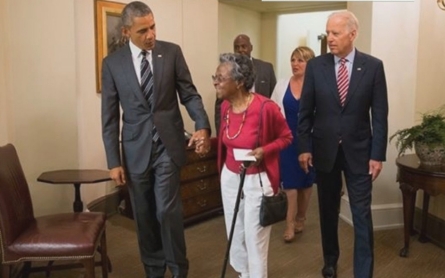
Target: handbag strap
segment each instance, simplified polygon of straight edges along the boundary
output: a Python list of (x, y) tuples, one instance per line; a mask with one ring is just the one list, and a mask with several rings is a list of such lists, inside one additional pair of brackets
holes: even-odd
[[(259, 116), (260, 116), (259, 121), (258, 132), (258, 136), (256, 146), (257, 149), (260, 145), (260, 138), (262, 130), (262, 118), (263, 120), (262, 114), (264, 106), (267, 102), (273, 102), (273, 101), (268, 99), (263, 102), (261, 106)], [(262, 194), (264, 197), (264, 190), (262, 181), (261, 176), (260, 166), (257, 166), (258, 170), (258, 174), (261, 188), (262, 190)], [(279, 188), (281, 190), (283, 190), (283, 186), (281, 182)]]
[(264, 194), (264, 190), (261, 177), (261, 173), (259, 172), (258, 174), (261, 188), (262, 192), (262, 196), (266, 196)]
[[(261, 173), (259, 171), (258, 173), (260, 184), (262, 190), (262, 194), (264, 197), (264, 192), (263, 185), (261, 177)], [(280, 183), (279, 190), (284, 190), (283, 185), (284, 184)]]
[(260, 145), (260, 140), (262, 129), (262, 121), (263, 117), (262, 115), (264, 107), (264, 105), (268, 102), (272, 102), (274, 101), (268, 99), (264, 101), (263, 102), (261, 105), (259, 115), (258, 135), (257, 138), (256, 147), (257, 149)]
[[(261, 105), (259, 116), (258, 134), (257, 139), (256, 147), (257, 149), (260, 145), (260, 139), (262, 132), (262, 122), (263, 116), (262, 116), (264, 105), (268, 102), (274, 102), (271, 100), (265, 100)], [(260, 166), (257, 166), (259, 179), (261, 188), (262, 190), (262, 194), (264, 197), (264, 190), (262, 181), (261, 176), (261, 171)]]

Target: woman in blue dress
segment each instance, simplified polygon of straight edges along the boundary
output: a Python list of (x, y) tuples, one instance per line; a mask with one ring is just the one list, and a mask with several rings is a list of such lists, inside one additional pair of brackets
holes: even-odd
[(315, 177), (315, 172), (312, 168), (308, 174), (303, 171), (299, 165), (298, 158), (298, 151), (296, 134), (298, 123), (298, 116), (300, 99), (306, 66), (307, 61), (315, 56), (313, 51), (307, 47), (298, 47), (292, 52), (291, 59), (292, 77), (280, 80), (276, 85), (272, 94), (271, 98), (281, 107), (281, 111), (285, 117), (288, 125), (291, 130), (294, 137), (292, 144), (280, 152), (280, 173), (282, 185), (287, 195), (288, 201), (288, 208), (286, 222), (286, 228), (283, 235), (284, 242), (291, 242), (295, 239), (295, 234), (303, 231), (306, 218), (306, 214), (312, 191), (312, 187)]

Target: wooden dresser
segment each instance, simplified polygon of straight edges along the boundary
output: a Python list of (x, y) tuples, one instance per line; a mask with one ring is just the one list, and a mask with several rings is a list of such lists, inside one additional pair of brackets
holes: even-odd
[(217, 214), (222, 213), (222, 204), (218, 171), (217, 166), (217, 139), (212, 137), (212, 144), (211, 151), (207, 154), (203, 156), (195, 153), (194, 148), (187, 148), (187, 163), (181, 170), (181, 196), (183, 204), (185, 224), (189, 224)]
[[(187, 148), (186, 152), (187, 158), (186, 164), (182, 167), (180, 175), (181, 189), (181, 196), (183, 204), (184, 220), (185, 225), (194, 223), (222, 213), (222, 204), (218, 171), (217, 166), (217, 139), (212, 137), (211, 141), (212, 145), (211, 150), (207, 155), (199, 155), (195, 153), (194, 148)], [(123, 194), (126, 205), (123, 214), (133, 219), (132, 209), (128, 194), (125, 187)]]

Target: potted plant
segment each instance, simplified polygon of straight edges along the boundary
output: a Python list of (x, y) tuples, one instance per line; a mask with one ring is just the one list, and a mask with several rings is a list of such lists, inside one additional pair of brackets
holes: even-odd
[(422, 163), (428, 165), (439, 165), (444, 162), (445, 156), (445, 105), (433, 112), (422, 114), (422, 120), (420, 124), (411, 127), (396, 131), (390, 138), (390, 142), (395, 139), (395, 145), (399, 152), (399, 156), (403, 154), (408, 150), (414, 149), (421, 162)]

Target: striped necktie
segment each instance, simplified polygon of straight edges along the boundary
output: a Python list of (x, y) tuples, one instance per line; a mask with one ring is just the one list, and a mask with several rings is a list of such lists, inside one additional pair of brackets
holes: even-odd
[[(150, 110), (152, 110), (153, 100), (153, 83), (154, 85), (153, 75), (150, 66), (149, 62), (146, 58), (147, 52), (145, 51), (141, 51), (142, 60), (141, 61), (141, 88), (145, 98), (149, 104)], [(153, 123), (152, 138), (155, 143), (159, 138), (159, 134), (157, 132), (156, 128)]]
[(346, 97), (348, 92), (349, 84), (349, 78), (348, 71), (346, 65), (347, 59), (343, 58), (340, 59), (340, 64), (338, 72), (337, 84), (339, 93), (340, 102), (342, 106), (344, 106)]
[(150, 65), (147, 59), (146, 58), (147, 52), (142, 50), (141, 54), (142, 58), (141, 65), (141, 87), (143, 94), (150, 106), (152, 105), (153, 81), (153, 75), (151, 71)]

